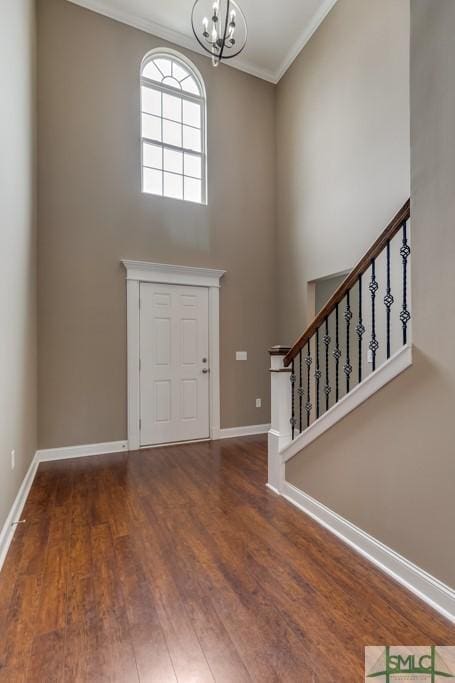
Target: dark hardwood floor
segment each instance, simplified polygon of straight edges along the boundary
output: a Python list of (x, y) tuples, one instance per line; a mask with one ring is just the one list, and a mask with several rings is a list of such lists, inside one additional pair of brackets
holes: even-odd
[(362, 681), (365, 644), (455, 644), (454, 627), (298, 510), (266, 489), (266, 438), (246, 438), (41, 464), (23, 515), (27, 524), (19, 526), (0, 578), (0, 682), (32, 681), (37, 683), (105, 681), (174, 683), (243, 682), (356, 683)]

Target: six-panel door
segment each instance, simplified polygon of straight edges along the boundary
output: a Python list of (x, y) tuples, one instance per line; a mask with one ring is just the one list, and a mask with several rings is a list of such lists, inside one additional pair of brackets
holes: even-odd
[(140, 283), (140, 386), (141, 446), (205, 438), (209, 438), (209, 354), (208, 331), (208, 289), (204, 287)]

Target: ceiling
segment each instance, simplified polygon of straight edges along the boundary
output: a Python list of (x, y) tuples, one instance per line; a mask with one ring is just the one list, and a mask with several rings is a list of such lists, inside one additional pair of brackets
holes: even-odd
[[(238, 0), (247, 20), (249, 31), (248, 43), (243, 53), (237, 58), (225, 63), (271, 82), (277, 83), (330, 10), (338, 0), (255, 0)], [(179, 45), (197, 51), (201, 51), (192, 33), (190, 18), (194, 0), (69, 0), (69, 1), (143, 30)]]

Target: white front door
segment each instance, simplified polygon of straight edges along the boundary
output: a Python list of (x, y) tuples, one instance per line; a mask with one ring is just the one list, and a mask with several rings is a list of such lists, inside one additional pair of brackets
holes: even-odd
[(208, 288), (204, 287), (147, 283), (140, 283), (140, 440), (141, 446), (173, 442), (209, 438), (209, 364), (208, 315)]

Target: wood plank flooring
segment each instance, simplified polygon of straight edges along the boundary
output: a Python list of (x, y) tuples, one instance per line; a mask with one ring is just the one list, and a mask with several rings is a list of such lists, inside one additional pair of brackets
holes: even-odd
[(310, 519), (266, 489), (266, 441), (264, 437), (243, 438), (41, 464), (23, 515), (28, 523), (19, 526), (0, 578), (0, 683), (97, 682), (101, 681), (175, 683), (241, 683), (246, 682), (353, 683), (363, 681), (364, 646), (370, 644), (455, 645), (455, 628)]

